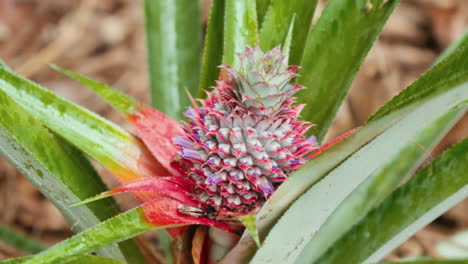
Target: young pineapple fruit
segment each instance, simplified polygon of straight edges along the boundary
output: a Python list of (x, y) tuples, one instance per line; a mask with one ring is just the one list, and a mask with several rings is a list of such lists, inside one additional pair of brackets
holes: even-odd
[(194, 197), (205, 204), (211, 218), (218, 219), (227, 215), (241, 215), (255, 212), (287, 177), (292, 172), (305, 163), (307, 154), (318, 147), (314, 137), (304, 138), (304, 133), (312, 126), (309, 122), (296, 121), (304, 105), (293, 105), (295, 99), (292, 95), (305, 87), (290, 83), (292, 78), (298, 76), (296, 66), (288, 67), (287, 58), (278, 46), (264, 55), (258, 46), (254, 48), (247, 47), (245, 53), (239, 55), (242, 65), (239, 71), (227, 66), (221, 66), (226, 72), (228, 76), (227, 80), (218, 81), (213, 93), (208, 93), (207, 99), (199, 100), (199, 106), (189, 108), (185, 114), (189, 120), (186, 124), (183, 135), (174, 138), (175, 144), (179, 146), (181, 159), (189, 171), (188, 176), (195, 186)]

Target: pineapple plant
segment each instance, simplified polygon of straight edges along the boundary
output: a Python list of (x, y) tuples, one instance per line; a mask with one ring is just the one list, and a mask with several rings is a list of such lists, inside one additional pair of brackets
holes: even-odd
[[(59, 208), (76, 229), (75, 236), (29, 257), (4, 261), (0, 263), (147, 263), (134, 242), (128, 239), (153, 229), (166, 229), (172, 238), (174, 246), (168, 257), (177, 263), (373, 263), (380, 260), (399, 243), (466, 196), (468, 148), (466, 138), (424, 168), (418, 168), (433, 147), (466, 112), (468, 95), (468, 42), (466, 36), (445, 54), (439, 63), (373, 115), (363, 127), (349, 132), (326, 144), (321, 142), (360, 64), (398, 1), (330, 0), (316, 24), (309, 30), (317, 1), (216, 0), (212, 4), (201, 66), (198, 45), (188, 45), (192, 38), (197, 39), (198, 2), (189, 0), (169, 1), (145, 0), (144, 5), (147, 32), (151, 93), (153, 108), (101, 83), (57, 66), (51, 67), (88, 87), (122, 114), (135, 131), (136, 136), (112, 123), (16, 74), (3, 63), (0, 67), (0, 134), (0, 151)], [(120, 187), (107, 191), (84, 155), (105, 166), (121, 183)], [(128, 191), (140, 201), (141, 206), (120, 214), (112, 201), (104, 198)], [(187, 70), (187, 63), (195, 61), (195, 69)], [(467, 260), (443, 260), (461, 264)], [(98, 256), (86, 255), (95, 251)]]

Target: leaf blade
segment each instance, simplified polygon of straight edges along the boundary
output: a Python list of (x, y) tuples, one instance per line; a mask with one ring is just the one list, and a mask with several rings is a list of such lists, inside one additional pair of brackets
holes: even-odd
[[(109, 200), (87, 207), (83, 206), (75, 208), (68, 208), (71, 204), (76, 203), (87, 197), (101, 192), (106, 189), (104, 185), (85, 158), (77, 153), (72, 157), (68, 156), (74, 149), (58, 139), (9, 98), (4, 92), (0, 91), (0, 109), (1, 113), (0, 118), (0, 152), (12, 163), (19, 168), (23, 175), (29, 179), (64, 215), (70, 223), (74, 230), (78, 231), (86, 229), (97, 224), (118, 212), (116, 205)], [(121, 257), (118, 249), (114, 247), (103, 250), (102, 254), (108, 256)]]
[(216, 1), (212, 1), (207, 27), (207, 31), (205, 39), (205, 44), (203, 54), (203, 59), (202, 68), (198, 93), (198, 98), (205, 98), (205, 90), (209, 90), (209, 87), (214, 86), (221, 70), (217, 67), (222, 64), (223, 50), (224, 26), (224, 13), (226, 0), (218, 0)]
[(294, 16), (295, 17), (293, 26), (292, 43), (289, 59), (289, 64), (295, 65), (299, 65), (301, 61), (302, 55), (309, 30), (311, 26), (313, 16), (318, 0), (309, 1), (311, 0), (273, 0), (271, 3), (260, 31), (260, 46), (264, 51), (268, 51), (277, 46), (283, 43), (286, 37), (292, 21)]
[(224, 37), (223, 64), (228, 65), (237, 69), (240, 65), (240, 60), (236, 54), (244, 51), (247, 45), (254, 46), (258, 41), (258, 29), (256, 9), (256, 2), (248, 0), (226, 0), (225, 16)]
[(149, 223), (144, 216), (143, 208), (136, 208), (112, 218), (102, 223), (72, 237), (44, 251), (25, 260), (23, 263), (58, 263), (67, 263), (69, 259), (89, 252), (107, 244), (124, 240), (140, 234), (144, 232), (158, 227)]
[(298, 257), (301, 261), (312, 262), (316, 261), (328, 248), (332, 247), (333, 243), (367, 214), (370, 210), (374, 208), (397, 187), (400, 182), (405, 178), (412, 175), (413, 173), (429, 154), (435, 146), (442, 138), (466, 112), (468, 108), (468, 103), (462, 103), (437, 119), (418, 133), (418, 135), (412, 139), (388, 162), (373, 173), (361, 184), (352, 192), (348, 196), (333, 212), (309, 241)]
[[(468, 140), (465, 139), (448, 150), (434, 161), (416, 174), (411, 180), (389, 196), (379, 207), (375, 209), (364, 219), (336, 243), (336, 250), (331, 249), (320, 259), (319, 263), (336, 263), (332, 261), (346, 258), (347, 261), (359, 260), (371, 263), (382, 257), (393, 248), (410, 236), (423, 226), (468, 195), (468, 178), (466, 172), (468, 168)], [(391, 215), (400, 213), (404, 210), (409, 210), (409, 217), (396, 218)], [(354, 248), (362, 244), (365, 238), (367, 246), (359, 252), (349, 252)], [(376, 226), (386, 225), (385, 230)], [(415, 223), (418, 228), (411, 228)], [(363, 238), (366, 233), (370, 237)], [(378, 231), (380, 235), (373, 235)], [(372, 257), (373, 252), (378, 252)], [(341, 253), (337, 251), (341, 248)], [(435, 207), (442, 206), (442, 208)]]
[(151, 104), (156, 108), (167, 115), (176, 120), (183, 119), (183, 112), (190, 102), (186, 93), (186, 89), (192, 94), (196, 94), (199, 82), (199, 77), (201, 62), (200, 54), (201, 32), (199, 9), (199, 1), (191, 0), (157, 1), (151, 0), (145, 0), (144, 5), (148, 60), (150, 82)]
[(46, 248), (41, 242), (34, 240), (26, 236), (15, 231), (0, 223), (0, 239), (10, 245), (27, 253), (31, 253), (34, 254), (40, 252)]
[(317, 23), (308, 36), (301, 64), (302, 68), (299, 72), (302, 77), (296, 81), (309, 88), (297, 93), (298, 103), (304, 103), (312, 107), (304, 109), (301, 114), (304, 119), (318, 125), (308, 133), (315, 135), (320, 142), (323, 138), (346, 94), (353, 79), (371, 46), (382, 29), (383, 25), (398, 3), (398, 0), (384, 1), (372, 1), (372, 8), (368, 9), (365, 4), (371, 1), (360, 0), (356, 1), (339, 0), (335, 1), (329, 1)]
[(142, 143), (128, 133), (112, 123), (83, 108), (68, 101), (30, 81), (0, 68), (0, 89), (18, 103), (34, 117), (56, 133), (63, 137), (91, 157), (112, 171), (121, 181), (126, 182), (139, 178), (143, 175), (157, 175), (161, 169)]

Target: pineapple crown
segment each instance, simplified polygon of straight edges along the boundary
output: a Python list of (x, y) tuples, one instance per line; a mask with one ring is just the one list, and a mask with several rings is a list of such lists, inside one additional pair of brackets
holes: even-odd
[(291, 84), (290, 80), (299, 75), (295, 72), (301, 67), (295, 66), (288, 66), (287, 63), (288, 56), (282, 53), (279, 45), (267, 53), (263, 53), (259, 46), (251, 47), (247, 46), (244, 54), (238, 54), (242, 65), (238, 71), (228, 66), (224, 65), (220, 67), (226, 70), (233, 84), (236, 97), (245, 108), (254, 113), (260, 115), (271, 115), (276, 113), (281, 109), (283, 105), (290, 105), (293, 100), (286, 100), (299, 90), (305, 87), (295, 84)]

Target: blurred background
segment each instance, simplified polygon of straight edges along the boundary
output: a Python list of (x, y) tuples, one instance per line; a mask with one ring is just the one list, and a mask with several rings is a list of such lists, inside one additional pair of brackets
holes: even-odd
[[(141, 1), (135, 0), (0, 0), (0, 57), (18, 73), (124, 126), (125, 122), (106, 104), (86, 89), (48, 68), (45, 63), (54, 63), (106, 83), (142, 101), (147, 101), (148, 80), (146, 66), (145, 41)], [(411, 83), (427, 70), (444, 49), (463, 34), (468, 27), (468, 0), (402, 0), (400, 5), (390, 18), (380, 37), (370, 52), (355, 80), (349, 94), (327, 136), (328, 140), (355, 127), (363, 124), (369, 115)], [(57, 210), (24, 178), (12, 166), (0, 157), (0, 222), (40, 240), (49, 245), (72, 235), (67, 223)], [(468, 200), (465, 200), (402, 245), (387, 258), (392, 260), (412, 256), (428, 255), (438, 257), (441, 253), (438, 246), (442, 241), (455, 254), (468, 254), (468, 238), (464, 243), (449, 240), (453, 234), (468, 230)], [(435, 151), (439, 153), (449, 146), (468, 135), (468, 117), (464, 117)], [(19, 256), (24, 254), (0, 242), (0, 259)], [(209, 10), (210, 0), (202, 0), (201, 5), (204, 23)], [(132, 204), (120, 196), (123, 207), (128, 208)], [(325, 1), (321, 1), (317, 13), (323, 8)], [(107, 178), (108, 185), (116, 184)]]

